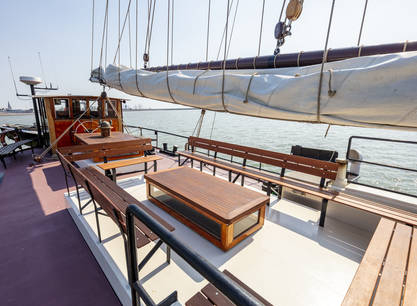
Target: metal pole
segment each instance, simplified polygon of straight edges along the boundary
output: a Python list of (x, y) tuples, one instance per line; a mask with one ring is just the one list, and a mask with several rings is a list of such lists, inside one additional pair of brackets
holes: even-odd
[(33, 104), (33, 106), (35, 117), (37, 130), (38, 136), (38, 145), (39, 147), (43, 147), (43, 140), (40, 123), (39, 116), (39, 114), (37, 104), (37, 100), (35, 97), (35, 89), (34, 85), (30, 85), (31, 92)]

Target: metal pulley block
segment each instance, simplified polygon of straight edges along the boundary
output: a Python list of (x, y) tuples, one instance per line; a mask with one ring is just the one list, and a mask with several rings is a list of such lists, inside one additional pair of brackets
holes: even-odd
[(279, 48), (283, 45), (285, 41), (285, 37), (291, 35), (291, 21), (287, 22), (289, 23), (287, 24), (284, 22), (281, 21), (276, 24), (276, 25), (274, 33), (275, 37), (277, 40), (277, 44), (276, 48), (274, 52), (275, 55), (281, 52)]
[(302, 11), (303, 7), (303, 0), (291, 0), (288, 4), (286, 11), (286, 18), (291, 21), (294, 21), (298, 19)]
[(145, 69), (147, 66), (148, 61), (149, 63), (149, 55), (148, 53), (144, 53), (143, 55), (144, 65)]

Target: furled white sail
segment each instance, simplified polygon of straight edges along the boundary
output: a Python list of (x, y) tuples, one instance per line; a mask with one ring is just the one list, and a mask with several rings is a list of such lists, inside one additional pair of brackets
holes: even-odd
[[(317, 122), (340, 125), (386, 127), (406, 129), (417, 129), (417, 52), (391, 54), (362, 57), (324, 64), (322, 87), (320, 99), (320, 107), (318, 107), (318, 90), (321, 65), (301, 67), (257, 70), (226, 70), (223, 81), (223, 70), (185, 70), (153, 72), (109, 65), (99, 78), (108, 86), (129, 94), (199, 108), (216, 111), (225, 111), (238, 114), (277, 119), (297, 121)], [(92, 74), (92, 79), (99, 76), (97, 70)]]

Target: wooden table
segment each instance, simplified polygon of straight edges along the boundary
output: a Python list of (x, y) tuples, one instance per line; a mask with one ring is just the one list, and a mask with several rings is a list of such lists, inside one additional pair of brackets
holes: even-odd
[(254, 232), (258, 230), (263, 226), (265, 214), (265, 206), (270, 198), (262, 194), (237, 185), (208, 174), (186, 167), (179, 167), (145, 175), (147, 183), (147, 193), (148, 199), (208, 240), (223, 250), (227, 250), (234, 246)]
[[(120, 144), (122, 142), (127, 145), (131, 142), (141, 138), (146, 138), (144, 137), (137, 137), (121, 132), (114, 132), (112, 131), (109, 137), (102, 137), (100, 133), (77, 133), (73, 136), (82, 144), (92, 145), (95, 144), (107, 144), (116, 143)], [(120, 157), (115, 157), (107, 159), (109, 160), (115, 160), (123, 158), (144, 156), (142, 154), (133, 154), (129, 155), (125, 155)], [(103, 158), (93, 158), (93, 162), (98, 162), (103, 161)]]
[(129, 141), (137, 139), (137, 137), (131, 136), (131, 135), (120, 132), (111, 132), (110, 136), (108, 137), (103, 137), (102, 138), (101, 133), (77, 133), (75, 134), (75, 138), (80, 142), (84, 144), (100, 144), (105, 143), (120, 142), (125, 141), (129, 142)]

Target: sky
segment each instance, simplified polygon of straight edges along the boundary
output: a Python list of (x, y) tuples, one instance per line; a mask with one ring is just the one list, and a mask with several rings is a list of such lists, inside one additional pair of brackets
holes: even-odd
[[(101, 91), (100, 85), (89, 82), (91, 63), (92, 35), (92, 10), (93, 0), (42, 0), (38, 1), (22, 0), (0, 0), (0, 92), (0, 108), (6, 106), (9, 100), (13, 108), (29, 108), (32, 101), (17, 99), (8, 60), (10, 56), (19, 93), (28, 94), (29, 88), (17, 80), (20, 75), (38, 76), (44, 78), (46, 82), (59, 87), (59, 94), (99, 95)], [(410, 41), (417, 40), (415, 13), (417, 9), (417, 1), (369, 0), (361, 44), (366, 45)], [(173, 64), (204, 61), (206, 52), (208, 0), (174, 0), (174, 39)], [(323, 49), (327, 30), (329, 16), (332, 0), (305, 0), (303, 11), (299, 19), (293, 23), (292, 34), (281, 49), (281, 53), (315, 50)], [(234, 0), (231, 19), (234, 13), (237, 2), (239, 2), (235, 26), (231, 42), (229, 58), (257, 56), (262, 6), (263, 0)], [(336, 0), (329, 42), (329, 48), (337, 48), (355, 46), (357, 42), (365, 0)], [(157, 0), (154, 25), (150, 50), (150, 66), (166, 64), (167, 6), (168, 0)], [(211, 0), (212, 5), (210, 21), (209, 60), (216, 59), (226, 18), (227, 0)], [(280, 13), (282, 1), (265, 0), (265, 8), (261, 49), (260, 55), (272, 55), (275, 48), (274, 28)], [(131, 9), (131, 52), (129, 52), (129, 33), (127, 25), (121, 44), (120, 64), (136, 66), (135, 56), (136, 44), (135, 5), (137, 0), (132, 0)], [(109, 36), (107, 52), (107, 63), (112, 63), (117, 46), (118, 32), (118, 0), (109, 0)], [(105, 5), (105, 0), (95, 0), (93, 52), (93, 66), (98, 67)], [(142, 58), (147, 20), (146, 8), (148, 0), (138, 0), (138, 68), (143, 66)], [(108, 92), (110, 96), (129, 98), (129, 106), (140, 105), (145, 108), (175, 107), (175, 105), (126, 95), (111, 88)], [(122, 22), (125, 15), (129, 0), (120, 0)], [(42, 72), (37, 53), (41, 54), (44, 72)]]

